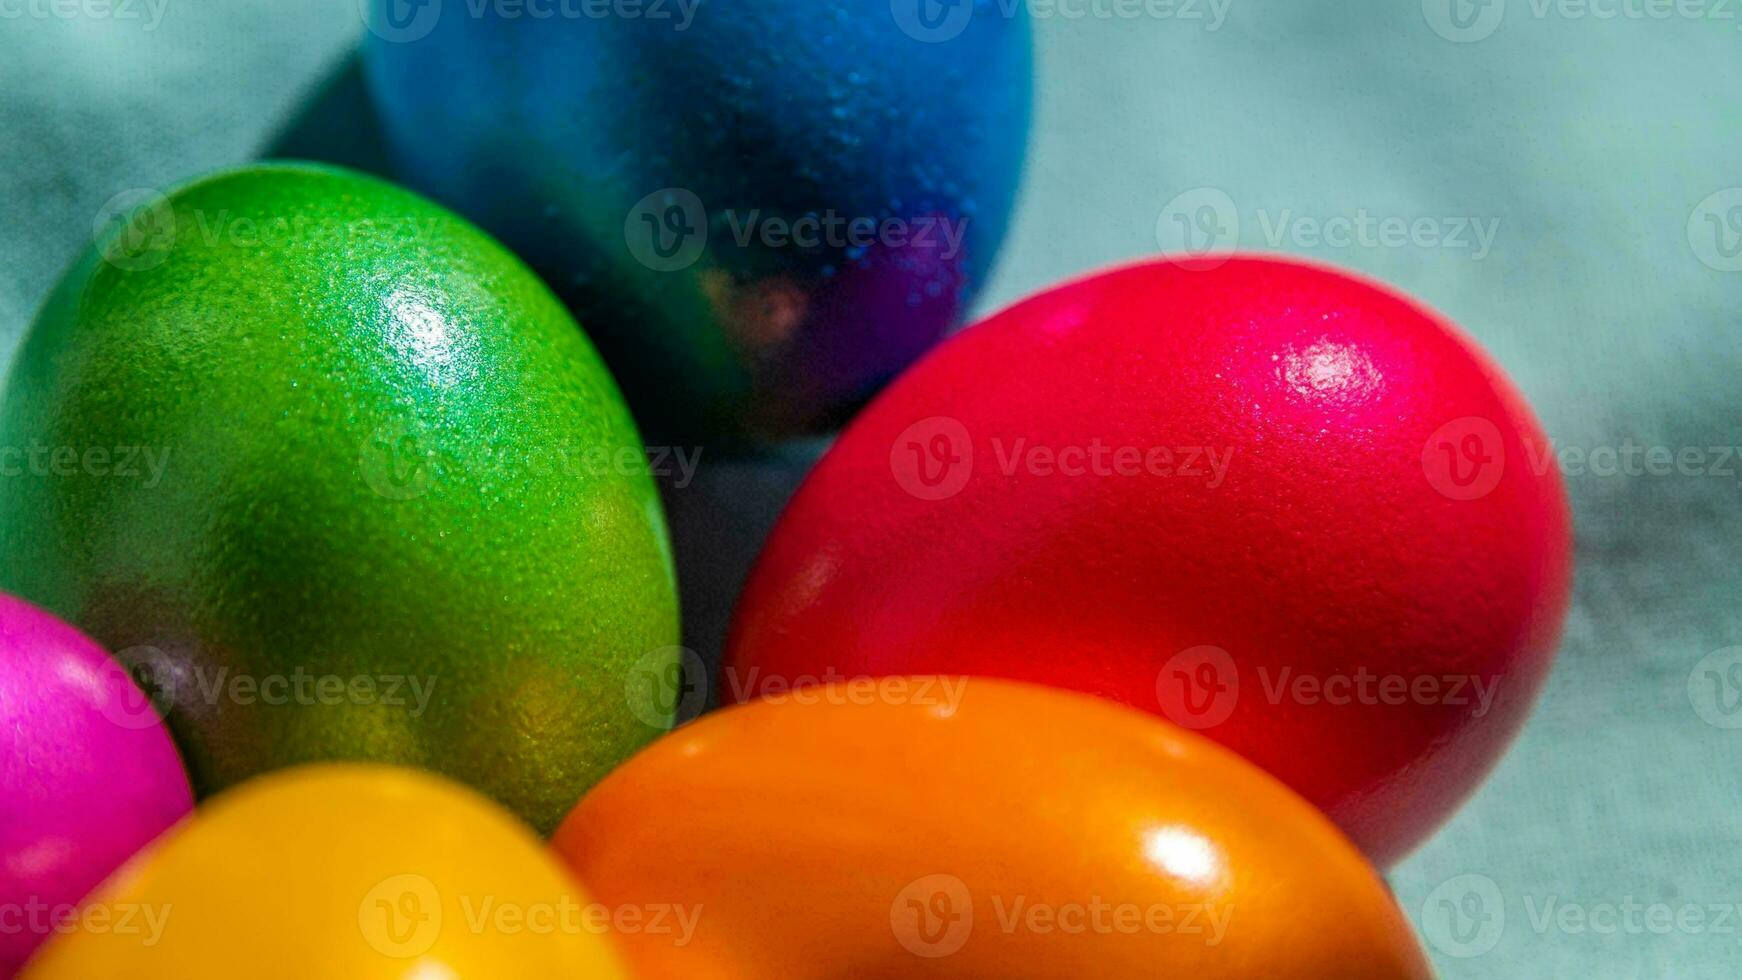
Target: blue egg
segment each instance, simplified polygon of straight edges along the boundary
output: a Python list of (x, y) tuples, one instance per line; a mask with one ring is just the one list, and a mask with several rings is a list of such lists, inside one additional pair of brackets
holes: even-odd
[(403, 180), (465, 213), (511, 245), (570, 303), (620, 379), (650, 438), (757, 440), (827, 432), (964, 319), (1004, 237), (1025, 154), (1032, 102), (1032, 38), (1024, 4), (1004, 0), (376, 0), (364, 64)]

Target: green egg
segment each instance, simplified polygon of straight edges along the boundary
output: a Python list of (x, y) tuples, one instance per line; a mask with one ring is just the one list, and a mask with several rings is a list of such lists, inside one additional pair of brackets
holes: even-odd
[(679, 629), (674, 574), (661, 506), (634, 423), (610, 374), (568, 313), (518, 259), (463, 219), (393, 186), (334, 168), (267, 164), (222, 174), (140, 202), (68, 272), (24, 340), (0, 403), (0, 586), (77, 624), (130, 667), (167, 717), (202, 795), (265, 771), (315, 760), (370, 760), (423, 766), (476, 786), (547, 831), (594, 781), (669, 725)]

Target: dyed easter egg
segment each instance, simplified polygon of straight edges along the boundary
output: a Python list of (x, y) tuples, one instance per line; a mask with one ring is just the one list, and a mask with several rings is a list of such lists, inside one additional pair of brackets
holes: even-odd
[(1412, 932), (1376, 873), (1327, 819), (1277, 781), (1206, 739), (1098, 698), (985, 678), (895, 677), (812, 686), (705, 717), (651, 746), (597, 786), (564, 822), (552, 844), (600, 901), (617, 906), (689, 905), (703, 910), (690, 933), (624, 935), (624, 950), (642, 978), (948, 978), (1184, 977), (1370, 980), (1429, 976)]
[(1031, 30), (1024, 5), (875, 0), (798, 3), (780, 0), (552, 6), (544, 17), (509, 5), (414, 4), (374, 2), (365, 66), (402, 177), (502, 237), (569, 301), (625, 387), (638, 417), (656, 439), (779, 436), (828, 430), (961, 321), (1003, 238), (1025, 151), (1031, 103)]
[(520, 977), (624, 978), (610, 933), (612, 917), (577, 886), (524, 824), (465, 788), (426, 774), (384, 766), (327, 764), (297, 768), (260, 778), (216, 798), (103, 887), (80, 916), (80, 927), (48, 943), (22, 975), (29, 980), (85, 980), (96, 977), (216, 980), (236, 977), (239, 963), (258, 980)]
[(187, 777), (173, 743), (150, 701), (117, 662), (84, 635), (44, 611), (0, 593), (0, 841), (0, 977), (10, 977), (36, 946), (66, 924), (76, 905), (100, 881), (187, 812), (193, 806)]
[(547, 831), (597, 777), (668, 726), (669, 710), (628, 696), (637, 674), (673, 664), (678, 634), (674, 579), (661, 508), (636, 429), (613, 381), (565, 309), (520, 262), (464, 220), (388, 184), (324, 167), (261, 166), (218, 175), (146, 202), (68, 273), (25, 339), (0, 404), (0, 447), (22, 447), (0, 484), (0, 585), (69, 619), (150, 679), (202, 796), (276, 767), (322, 760), (386, 761), (431, 768), (479, 788)]
[(1054, 288), (960, 334), (893, 385), (836, 443), (784, 513), (744, 591), (728, 646), (723, 695), (748, 698), (768, 684), (813, 676), (950, 672), (1019, 678), (1104, 695), (1197, 729), (1254, 760), (1328, 812), (1376, 862), (1391, 863), (1428, 835), (1479, 783), (1520, 727), (1549, 668), (1568, 601), (1571, 562), (1568, 505), (1543, 432), (1499, 369), (1449, 322), (1382, 286), (1319, 266), (1247, 257), (1204, 271), (1158, 261), (1119, 269)]

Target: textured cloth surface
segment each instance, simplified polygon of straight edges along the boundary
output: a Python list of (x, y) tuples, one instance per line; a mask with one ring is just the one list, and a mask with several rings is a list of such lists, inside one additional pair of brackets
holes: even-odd
[[(1444, 977), (1734, 977), (1742, 974), (1742, 736), (1725, 650), (1741, 644), (1742, 462), (1714, 449), (1742, 444), (1742, 214), (1742, 161), (1742, 4), (1431, 0), (1378, 4), (1331, 0), (1193, 0), (1145, 5), (1073, 0), (1035, 5), (1041, 76), (1034, 150), (1011, 241), (982, 306), (994, 308), (1067, 275), (1182, 244), (1185, 227), (1237, 229), (1242, 247), (1312, 255), (1387, 279), (1460, 320), (1514, 374), (1563, 451), (1578, 524), (1579, 587), (1558, 667), (1528, 730), (1478, 797), (1391, 878)], [(366, 161), (372, 151), (346, 61), (362, 29), (355, 0), (140, 0), (64, 17), (48, 2), (0, 3), (0, 362), (113, 197), (283, 150)], [(670, 491), (692, 643), (711, 656), (743, 565), (803, 465), (788, 460), (711, 466), (694, 485)], [(1700, 449), (1696, 476), (1615, 473), (1603, 451)]]

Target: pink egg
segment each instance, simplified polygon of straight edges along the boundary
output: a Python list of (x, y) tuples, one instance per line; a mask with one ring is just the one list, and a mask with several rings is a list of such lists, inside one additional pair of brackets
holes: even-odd
[(9, 977), (94, 886), (193, 807), (184, 766), (152, 703), (124, 669), (91, 640), (47, 612), (0, 593), (0, 841), (0, 977)]

